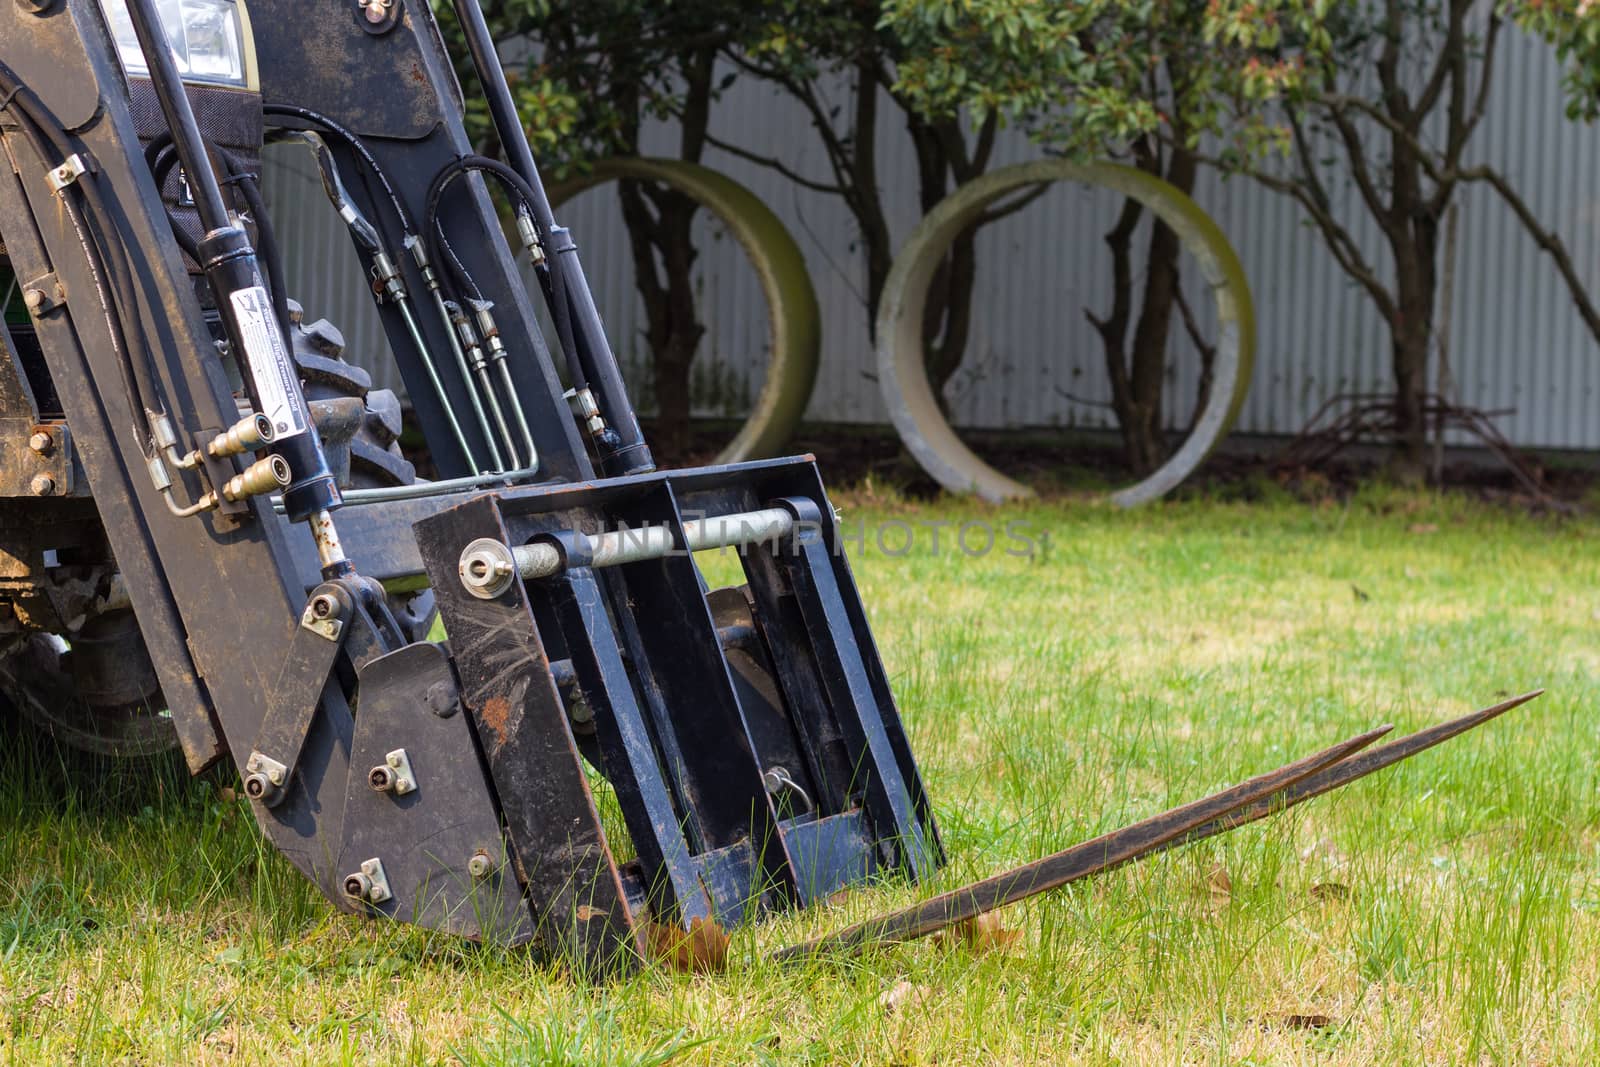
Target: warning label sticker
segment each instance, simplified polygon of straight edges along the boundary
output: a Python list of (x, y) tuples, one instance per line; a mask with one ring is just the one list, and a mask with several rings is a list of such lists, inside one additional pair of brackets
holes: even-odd
[(306, 432), (303, 408), (291, 400), (297, 388), (297, 381), (281, 337), (273, 324), (269, 296), (263, 287), (255, 286), (232, 293), (231, 299), (240, 330), (250, 374), (255, 384), (261, 412), (271, 420), (279, 440)]

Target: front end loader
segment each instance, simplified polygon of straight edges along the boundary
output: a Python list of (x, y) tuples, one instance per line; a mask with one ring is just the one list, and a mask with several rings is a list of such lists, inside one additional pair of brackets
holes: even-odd
[[(236, 764), (262, 833), (338, 907), (485, 940), (544, 943), (586, 974), (626, 972), (645, 954), (647, 925), (732, 924), (879, 877), (929, 878), (944, 859), (939, 834), (814, 462), (799, 458), (667, 472), (655, 470), (568, 231), (556, 223), (477, 0), (453, 0), (504, 159), (479, 156), (466, 136), (463, 97), (429, 5), (412, 0), (17, 0), (0, 5), (0, 546), (0, 690), (15, 709), (75, 745), (134, 756), (177, 745), (195, 772), (226, 758)], [(440, 477), (422, 482), (398, 450), (399, 403), (344, 358), (338, 330), (305, 314), (318, 295), (291, 293), (258, 177), (267, 142), (303, 152), (366, 269), (385, 335)], [(1357, 776), (1350, 758), (1374, 733), (1141, 827), (930, 903), (919, 917), (850, 933), (848, 944), (920, 933), (1097, 870), (1261, 815)], [(709, 590), (693, 553), (737, 547), (745, 583)], [(1408, 739), (1358, 770), (1361, 774), (1426, 746)], [(600, 809), (617, 811), (628, 843), (608, 839)], [(555, 328), (548, 344), (533, 310), (537, 299)]]

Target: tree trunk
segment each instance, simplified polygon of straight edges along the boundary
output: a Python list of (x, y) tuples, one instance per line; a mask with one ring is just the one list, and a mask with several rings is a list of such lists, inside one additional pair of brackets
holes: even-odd
[(1392, 195), (1390, 241), (1396, 269), (1394, 321), (1390, 322), (1394, 397), (1395, 435), (1389, 472), (1402, 484), (1419, 485), (1426, 479), (1428, 422), (1424, 412), (1437, 285), (1438, 220), (1430, 212), (1422, 197), (1420, 168), (1411, 152), (1398, 156)]
[[(658, 426), (653, 443), (666, 457), (682, 457), (689, 448), (692, 410), (691, 370), (705, 327), (699, 318), (691, 271), (699, 255), (692, 242), (693, 224), (700, 206), (688, 196), (658, 184), (631, 180), (619, 182), (618, 192), (631, 248), (636, 288), (645, 304), (646, 320), (644, 334), (651, 353)], [(680, 158), (697, 162), (703, 151), (708, 126), (714, 53), (706, 51), (682, 59), (687, 84), (680, 126)], [(630, 139), (637, 152), (637, 127), (630, 131)]]
[[(942, 409), (946, 407), (945, 388), (963, 362), (970, 338), (974, 294), (977, 278), (976, 236), (984, 221), (980, 220), (953, 241), (930, 282), (923, 321), (924, 360), (930, 384)], [(992, 115), (979, 130), (976, 145), (969, 147), (960, 123), (948, 118), (929, 123), (912, 109), (905, 108), (907, 127), (917, 158), (919, 202), (925, 215), (934, 209), (953, 189), (982, 175), (987, 165), (997, 122)]]
[[(1113, 257), (1113, 307), (1104, 319), (1089, 316), (1101, 337), (1112, 390), (1112, 408), (1117, 419), (1125, 460), (1133, 474), (1141, 477), (1156, 469), (1166, 458), (1162, 419), (1168, 341), (1181, 282), (1180, 261), (1182, 246), (1175, 232), (1158, 218), (1153, 219), (1147, 250), (1145, 278), (1131, 343), (1127, 337), (1132, 311), (1135, 280), (1131, 267), (1131, 245), (1142, 211), (1137, 202), (1128, 200), (1116, 226), (1105, 236)], [(1193, 192), (1199, 160), (1180, 146), (1171, 150), (1165, 162), (1154, 150), (1136, 151), (1135, 162), (1141, 169), (1165, 179), (1185, 193)]]

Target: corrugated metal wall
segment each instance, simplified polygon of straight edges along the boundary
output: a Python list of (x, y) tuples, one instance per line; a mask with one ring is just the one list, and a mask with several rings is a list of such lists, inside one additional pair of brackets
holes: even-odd
[[(1109, 304), (1109, 259), (1101, 239), (1119, 208), (1113, 196), (1059, 186), (1024, 211), (985, 230), (980, 239), (979, 305), (968, 354), (951, 392), (957, 423), (975, 427), (1106, 425), (1109, 392), (1097, 338), (1083, 312)], [(1600, 348), (1585, 329), (1553, 267), (1486, 187), (1462, 193), (1450, 359), (1463, 403), (1517, 411), (1499, 422), (1515, 442), (1529, 446), (1600, 448), (1600, 420), (1593, 417)], [(1342, 274), (1294, 203), (1244, 179), (1223, 180), (1208, 173), (1196, 194), (1237, 247), (1252, 281), (1259, 322), (1259, 353), (1253, 390), (1238, 427), (1247, 432), (1293, 433), (1334, 393), (1388, 389), (1386, 335), (1368, 299)], [(1585, 278), (1600, 292), (1600, 131), (1565, 121), (1556, 64), (1544, 46), (1515, 34), (1501, 45), (1490, 111), (1468, 156), (1502, 168), (1545, 222), (1562, 236)], [(824, 354), (810, 417), (831, 421), (881, 422), (853, 226), (838, 200), (805, 190), (754, 164), (714, 151), (705, 161), (749, 185), (787, 222), (805, 251), (824, 311)], [(356, 358), (375, 366), (379, 380), (394, 385), (360, 272), (306, 160), (286, 148), (269, 152), (269, 191), (297, 293), (311, 316), (325, 315), (344, 328)], [(737, 412), (760, 385), (766, 346), (765, 305), (736, 243), (711, 222), (700, 223), (697, 287), (710, 328), (697, 364), (698, 397), (705, 412)], [(601, 187), (575, 200), (561, 215), (580, 242), (618, 354), (634, 368), (648, 364), (640, 337), (642, 315), (614, 189)], [(770, 87), (739, 82), (714, 113), (715, 133), (822, 181), (828, 177), (820, 147), (800, 109)], [(913, 158), (887, 107), (879, 157), (897, 236), (904, 236), (919, 218)], [(1197, 384), (1195, 348), (1178, 335), (1172, 346), (1173, 421), (1185, 422)], [(1342, 188), (1342, 216), (1377, 264), (1387, 259), (1353, 188)], [(1000, 163), (1034, 158), (1039, 151), (1020, 136), (1008, 135), (998, 151)], [(646, 150), (671, 154), (671, 130), (653, 129)]]

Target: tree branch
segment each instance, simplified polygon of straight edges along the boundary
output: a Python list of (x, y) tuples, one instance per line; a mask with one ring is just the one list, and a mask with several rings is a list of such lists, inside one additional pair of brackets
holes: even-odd
[(1393, 297), (1361, 255), (1352, 237), (1302, 184), (1257, 171), (1246, 171), (1251, 178), (1270, 189), (1290, 196), (1302, 204), (1324, 235), (1329, 248), (1342, 270), (1365, 289), (1377, 305), (1386, 322), (1392, 324), (1398, 320), (1397, 309)]
[(777, 159), (763, 156), (721, 139), (707, 132), (704, 136), (706, 143), (717, 149), (773, 171), (790, 181), (805, 188), (830, 195), (842, 195), (847, 191), (844, 186), (836, 184), (832, 185), (802, 176)]
[(1503, 176), (1489, 166), (1479, 166), (1457, 172), (1457, 177), (1463, 182), (1480, 182), (1490, 185), (1509, 207), (1538, 246), (1551, 257), (1567, 286), (1579, 313), (1593, 336), (1600, 341), (1600, 310), (1596, 309), (1563, 242), (1554, 232), (1543, 228), (1527, 204)]
[(1049, 189), (1048, 184), (1042, 183), (1032, 190), (1007, 203), (983, 213), (975, 220), (970, 229), (974, 231), (1016, 213), (1035, 201)]

